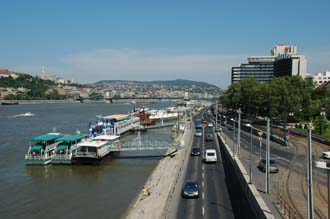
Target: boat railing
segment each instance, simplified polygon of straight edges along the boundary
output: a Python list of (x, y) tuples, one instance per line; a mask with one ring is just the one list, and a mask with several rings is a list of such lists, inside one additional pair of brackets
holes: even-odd
[(74, 155), (71, 156), (76, 157), (88, 157), (93, 158), (98, 157), (96, 152), (86, 152), (78, 151), (72, 154)]
[(71, 159), (71, 154), (53, 154), (52, 157), (52, 159), (57, 160), (66, 160)]
[(38, 155), (30, 154), (26, 154), (25, 157), (26, 160), (44, 160), (50, 158), (44, 155)]

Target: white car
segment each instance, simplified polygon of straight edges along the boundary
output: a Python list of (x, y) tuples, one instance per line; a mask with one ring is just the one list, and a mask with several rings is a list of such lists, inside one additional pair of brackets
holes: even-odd
[(330, 159), (330, 151), (326, 151), (328, 152), (322, 152), (322, 158), (329, 159)]
[(201, 137), (202, 135), (202, 131), (196, 131), (195, 134), (196, 137)]
[(208, 123), (208, 127), (213, 127), (213, 123), (209, 122), (211, 123)]
[(214, 149), (207, 149), (205, 152), (205, 161), (206, 163), (211, 162), (209, 163), (213, 162), (216, 163), (217, 161), (217, 157), (216, 150)]

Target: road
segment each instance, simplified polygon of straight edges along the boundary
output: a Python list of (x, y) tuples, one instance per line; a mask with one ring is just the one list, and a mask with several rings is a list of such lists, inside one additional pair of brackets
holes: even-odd
[[(223, 168), (221, 156), (217, 139), (215, 138), (213, 142), (205, 142), (203, 137), (194, 137), (193, 143), (193, 147), (200, 147), (204, 151), (207, 149), (216, 149), (218, 162), (213, 164), (209, 164), (203, 163), (202, 155), (200, 156), (190, 156), (190, 153), (188, 154), (189, 158), (188, 164), (184, 178), (186, 180), (198, 180), (200, 187), (200, 196), (196, 199), (186, 199), (180, 198), (179, 204), (177, 209), (176, 218), (187, 218), (191, 219), (198, 218), (234, 218), (234, 214), (231, 205), (226, 183), (225, 182), (225, 174)], [(215, 137), (214, 128), (206, 127), (204, 129), (204, 133), (212, 133)], [(201, 117), (194, 117), (196, 119)]]

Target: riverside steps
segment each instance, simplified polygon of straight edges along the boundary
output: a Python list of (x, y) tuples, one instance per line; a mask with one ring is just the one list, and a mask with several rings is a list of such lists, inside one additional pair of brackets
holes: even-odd
[[(143, 190), (141, 187), (141, 191), (138, 195), (135, 201), (131, 205), (128, 211), (125, 215), (125, 218), (131, 219), (142, 218), (165, 218), (170, 199), (175, 188), (177, 182), (178, 176), (180, 173), (182, 165), (189, 150), (193, 133), (193, 125), (191, 121), (187, 121), (184, 132), (180, 134), (177, 140), (181, 147), (178, 150), (174, 156), (168, 156), (162, 159), (152, 173), (146, 182)], [(169, 148), (168, 153), (172, 150)]]

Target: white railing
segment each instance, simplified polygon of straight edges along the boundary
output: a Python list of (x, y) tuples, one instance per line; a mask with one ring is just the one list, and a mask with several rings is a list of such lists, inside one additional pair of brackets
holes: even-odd
[(52, 159), (55, 160), (70, 160), (71, 159), (71, 155), (69, 154), (54, 154), (53, 156), (52, 154)]
[(46, 155), (37, 155), (27, 154), (26, 156), (25, 154), (25, 159), (28, 160), (46, 160), (51, 158), (49, 157), (44, 156)]

